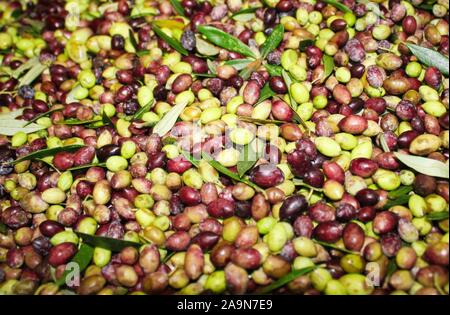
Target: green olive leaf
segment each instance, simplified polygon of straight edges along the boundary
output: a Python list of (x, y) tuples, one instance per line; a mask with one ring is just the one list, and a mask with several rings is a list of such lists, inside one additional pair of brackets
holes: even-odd
[(185, 102), (178, 104), (171, 108), (158, 123), (154, 126), (153, 131), (153, 133), (156, 133), (162, 137), (163, 136), (172, 129), (172, 128), (175, 124), (178, 118), (181, 114), (185, 108), (187, 106), (188, 102)]
[(390, 152), (389, 146), (388, 145), (386, 141), (384, 133), (381, 133), (380, 136), (379, 140), (382, 148), (384, 152)]
[(412, 185), (408, 185), (406, 186), (402, 186), (398, 188), (395, 190), (389, 192), (388, 194), (388, 198), (391, 199), (395, 199), (402, 196), (406, 195), (413, 190), (413, 186)]
[(261, 55), (263, 59), (265, 59), (269, 53), (276, 49), (283, 39), (284, 35), (284, 28), (282, 24), (279, 24), (275, 27), (274, 27), (272, 32), (263, 44), (261, 48)]
[(118, 239), (107, 237), (92, 235), (87, 234), (75, 231), (76, 234), (81, 238), (82, 238), (83, 242), (92, 246), (99, 247), (110, 250), (114, 252), (120, 252), (124, 248), (128, 247), (132, 247), (139, 248), (142, 244), (136, 242)]
[(273, 124), (280, 125), (286, 123), (285, 121), (276, 120), (264, 119), (259, 119), (246, 116), (238, 116), (237, 118), (242, 121), (247, 122), (249, 122), (260, 125)]
[(335, 244), (322, 241), (315, 239), (313, 239), (314, 242), (325, 247), (331, 248), (335, 250), (350, 254), (357, 254), (357, 252), (352, 251), (345, 248), (346, 247), (341, 247)]
[(315, 44), (315, 41), (311, 39), (304, 39), (306, 40), (302, 40), (299, 45), (299, 50), (303, 52), (307, 49), (306, 48)]
[(181, 54), (185, 56), (189, 54), (187, 50), (176, 40), (173, 38), (169, 36), (163, 31), (155, 24), (152, 24), (152, 28), (156, 35), (158, 36), (169, 44), (170, 46)]
[(194, 75), (198, 77), (204, 77), (211, 78), (215, 78), (216, 76), (215, 74), (205, 73), (192, 73), (192, 75)]
[(169, 0), (173, 8), (178, 15), (185, 17), (185, 12), (183, 7), (179, 1), (177, 0)]
[(433, 221), (440, 221), (445, 220), (449, 218), (449, 212), (447, 211), (443, 211), (439, 212), (432, 212), (426, 216), (428, 220)]
[(4, 223), (0, 222), (0, 232), (1, 234), (6, 235), (7, 233), (7, 227)]
[(88, 168), (93, 167), (106, 167), (106, 163), (89, 163), (91, 164), (87, 164), (74, 167), (68, 169), (68, 171), (74, 171)]
[(57, 122), (57, 124), (73, 126), (71, 125), (84, 125), (91, 124), (99, 122), (102, 122), (102, 119), (99, 118), (87, 120), (82, 120), (74, 118), (70, 118), (68, 119), (63, 121)]
[(229, 65), (233, 67), (238, 71), (239, 71), (243, 69), (249, 64), (254, 61), (250, 59), (233, 59), (225, 62), (224, 61), (224, 65)]
[(193, 165), (198, 168), (200, 164), (200, 162), (199, 160), (194, 158), (190, 153), (185, 151), (181, 151), (181, 153), (185, 159), (186, 159)]
[(434, 159), (426, 158), (418, 156), (410, 155), (397, 152), (393, 152), (397, 159), (407, 166), (416, 171), (423, 174), (435, 177), (445, 178), (449, 179), (449, 165), (440, 161)]
[(237, 16), (242, 15), (253, 13), (254, 13), (261, 7), (250, 7), (252, 8), (248, 8), (240, 10), (231, 15), (231, 18), (233, 18)]
[(322, 58), (322, 59), (324, 66), (324, 74), (323, 81), (331, 75), (334, 69), (335, 64), (334, 63), (334, 58), (325, 54), (324, 54)]
[(266, 83), (263, 88), (262, 88), (260, 92), (260, 96), (256, 104), (254, 105), (256, 105), (271, 97), (272, 97), (277, 94), (270, 88), (270, 87), (268, 83)]
[(292, 281), (301, 276), (309, 273), (316, 269), (316, 266), (309, 266), (311, 267), (301, 268), (303, 269), (294, 270), (270, 284), (260, 289), (258, 289), (256, 293), (261, 294), (267, 294), (281, 287), (282, 287)]
[(154, 103), (154, 100), (144, 106), (140, 107), (138, 111), (133, 115), (132, 120), (137, 120), (142, 118), (142, 116), (150, 110)]
[[(90, 263), (93, 257), (94, 252), (94, 248), (86, 244), (81, 244), (80, 248), (73, 258), (72, 257), (71, 263), (74, 263), (78, 265), (79, 271), (80, 272), (87, 268), (87, 267)], [(62, 276), (57, 280), (55, 282), (56, 285), (60, 286), (66, 283), (67, 277), (71, 272), (72, 274), (72, 270), (70, 268), (65, 270)]]
[(350, 9), (345, 5), (335, 0), (322, 0), (323, 2), (331, 5), (335, 7), (345, 13), (352, 13), (352, 10)]
[(387, 201), (387, 202), (383, 207), (384, 210), (386, 210), (394, 206), (407, 204), (409, 202), (410, 196), (406, 194), (404, 195), (402, 195), (395, 199), (391, 199)]
[(282, 76), (282, 72), (283, 68), (281, 66), (269, 64), (267, 63), (265, 64), (264, 65), (265, 69), (266, 69), (270, 76)]
[(150, 54), (150, 50), (139, 50), (141, 51), (137, 51), (136, 54), (138, 57), (142, 57), (143, 56), (148, 55)]
[(63, 110), (63, 107), (58, 107), (48, 110), (48, 111), (37, 115), (26, 123), (24, 126), (27, 126), (43, 117), (45, 117), (51, 114), (51, 113)]
[(449, 58), (434, 50), (409, 43), (406, 43), (406, 45), (415, 56), (423, 63), (428, 66), (433, 66), (440, 70), (443, 75), (447, 77), (449, 76)]
[(31, 153), (21, 157), (13, 161), (12, 164), (16, 164), (23, 161), (46, 157), (49, 156), (54, 156), (56, 153), (61, 152), (73, 152), (85, 146), (83, 145), (68, 145), (68, 146), (49, 148), (35, 151)]
[(252, 50), (240, 40), (225, 32), (217, 28), (211, 26), (203, 25), (198, 26), (198, 31), (206, 37), (209, 41), (218, 46), (226, 49), (230, 51), (233, 51), (245, 56), (249, 57), (256, 58), (256, 56)]
[(247, 171), (251, 169), (256, 163), (259, 157), (257, 152), (254, 151), (252, 145), (248, 144), (243, 147), (243, 148), (240, 154), (239, 160), (237, 164), (237, 169), (239, 177), (243, 177)]

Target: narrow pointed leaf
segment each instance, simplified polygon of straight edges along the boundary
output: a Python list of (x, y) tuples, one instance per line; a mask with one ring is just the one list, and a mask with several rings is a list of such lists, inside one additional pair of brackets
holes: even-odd
[(36, 78), (40, 76), (43, 71), (48, 68), (48, 66), (43, 64), (39, 62), (39, 63), (33, 66), (23, 77), (19, 79), (19, 87), (26, 85), (30, 85)]
[(276, 120), (264, 119), (259, 119), (246, 116), (238, 116), (238, 119), (245, 122), (250, 122), (256, 124), (262, 125), (269, 124), (273, 124), (280, 125), (286, 123), (285, 121)]
[(254, 52), (246, 45), (243, 42), (229, 34), (217, 28), (211, 26), (201, 25), (198, 27), (198, 31), (206, 37), (210, 41), (216, 45), (225, 49), (236, 52), (248, 57), (256, 58)]
[(35, 151), (29, 154), (19, 158), (12, 162), (15, 164), (26, 160), (30, 160), (38, 158), (41, 158), (49, 156), (54, 156), (56, 153), (61, 152), (73, 152), (85, 146), (83, 145), (69, 145), (69, 146), (50, 148)]
[(139, 109), (135, 114), (134, 114), (132, 119), (135, 120), (141, 119), (144, 114), (148, 112), (151, 108), (154, 102), (150, 102), (144, 106), (140, 108)]
[(388, 194), (388, 198), (391, 199), (395, 199), (402, 196), (406, 195), (413, 190), (413, 186), (412, 185), (408, 185), (406, 186), (402, 186), (398, 188), (395, 190), (389, 192)]
[(254, 60), (248, 59), (232, 59), (234, 60), (229, 60), (224, 63), (224, 65), (229, 65), (234, 67), (238, 71), (243, 69)]
[(24, 108), (21, 108), (13, 111), (2, 113), (0, 113), (0, 121), (2, 121), (0, 124), (0, 126), (3, 122), (3, 120), (13, 120), (22, 114), (24, 110)]
[(273, 30), (269, 37), (268, 37), (264, 43), (261, 48), (261, 55), (263, 59), (265, 59), (269, 53), (276, 49), (283, 39), (284, 35), (284, 28), (282, 24), (278, 24)]
[(406, 43), (407, 46), (414, 55), (423, 63), (428, 66), (433, 66), (440, 70), (443, 75), (447, 77), (449, 76), (449, 58), (434, 50), (409, 43)]
[(0, 223), (0, 232), (1, 234), (6, 235), (7, 233), (7, 226), (1, 222)]
[(325, 54), (323, 55), (324, 73), (323, 81), (331, 75), (334, 69), (334, 58)]
[(178, 118), (183, 111), (187, 105), (187, 101), (176, 105), (169, 110), (159, 122), (155, 125), (153, 129), (153, 133), (156, 133), (161, 136), (165, 135), (166, 133), (170, 131), (175, 124)]
[(112, 238), (100, 236), (91, 235), (79, 232), (75, 232), (81, 239), (82, 237), (83, 242), (92, 246), (99, 247), (110, 250), (114, 252), (120, 252), (124, 248), (128, 247), (132, 247), (139, 248), (142, 244), (130, 241)]
[(272, 76), (282, 76), (282, 74), (283, 68), (281, 66), (269, 64), (267, 62), (264, 66), (271, 77)]
[(25, 134), (33, 133), (40, 130), (46, 129), (46, 127), (33, 123), (29, 124), (26, 126), (24, 125), (28, 123), (28, 121), (24, 120), (9, 120), (4, 119), (0, 120), (0, 133), (1, 135), (12, 136), (16, 133), (20, 131), (27, 133)]
[(262, 102), (267, 99), (277, 94), (270, 88), (269, 83), (265, 84), (263, 88), (261, 89), (260, 96), (256, 104), (258, 104)]
[(350, 9), (345, 5), (335, 0), (322, 0), (323, 2), (331, 5), (335, 7), (345, 13), (352, 13), (352, 10)]
[(252, 146), (250, 145), (252, 144), (249, 144), (245, 145), (240, 154), (239, 160), (237, 164), (237, 169), (239, 177), (243, 177), (247, 171), (251, 169), (256, 163), (259, 157), (258, 158), (258, 153), (254, 151)]
[(26, 123), (24, 126), (27, 126), (43, 117), (45, 117), (51, 114), (51, 113), (63, 110), (63, 107), (56, 107), (58, 108), (53, 108), (48, 111), (37, 115)]
[(447, 211), (442, 211), (440, 212), (433, 212), (429, 214), (426, 216), (428, 220), (433, 221), (438, 221), (445, 220), (449, 218), (449, 212)]
[(169, 0), (173, 8), (177, 14), (181, 16), (185, 16), (185, 12), (183, 7), (179, 1), (177, 0)]
[(23, 72), (28, 70), (34, 66), (35, 65), (39, 63), (39, 58), (40, 57), (36, 56), (30, 59), (26, 62), (21, 65), (16, 69), (13, 71), (11, 76), (16, 79), (18, 79)]
[(158, 36), (169, 44), (170, 46), (183, 55), (187, 56), (189, 54), (187, 50), (175, 39), (169, 36), (160, 29), (157, 25), (153, 24), (152, 27), (153, 30), (157, 36)]
[(74, 167), (68, 169), (68, 171), (74, 171), (88, 168), (93, 167), (105, 167), (106, 165), (106, 163), (89, 163), (91, 164), (87, 164)]
[(394, 154), (402, 163), (416, 171), (423, 174), (435, 177), (445, 178), (449, 179), (449, 165), (440, 161), (433, 159), (421, 157), (419, 156), (409, 155), (397, 152), (394, 152)]
[(267, 294), (281, 287), (282, 287), (292, 281), (301, 276), (309, 273), (315, 269), (317, 268), (314, 266), (310, 266), (312, 267), (308, 267), (296, 270), (291, 271), (291, 272), (270, 284), (258, 290), (257, 289), (257, 293), (262, 294)]
[[(81, 272), (87, 268), (87, 267), (90, 263), (93, 257), (94, 252), (94, 248), (87, 244), (81, 244), (80, 248), (71, 261), (72, 263), (76, 263), (79, 267), (79, 271)], [(65, 270), (63, 274), (55, 283), (59, 286), (63, 285), (66, 281), (67, 276), (73, 271), (69, 269)]]
[(408, 203), (410, 198), (411, 197), (407, 194), (400, 196), (399, 197), (395, 199), (391, 199), (387, 201), (387, 203), (382, 208), (386, 210), (394, 206), (400, 205), (404, 205)]
[(254, 13), (261, 7), (250, 7), (252, 8), (243, 9), (239, 11), (236, 12), (232, 15), (230, 16), (233, 18), (240, 15), (245, 14)]

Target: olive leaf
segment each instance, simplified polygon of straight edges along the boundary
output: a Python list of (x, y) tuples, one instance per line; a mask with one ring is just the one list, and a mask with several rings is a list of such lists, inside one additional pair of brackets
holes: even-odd
[(207, 59), (207, 65), (209, 70), (212, 74), (216, 75), (216, 67), (214, 63), (209, 59)]
[[(72, 257), (71, 263), (73, 263), (77, 265), (79, 269), (79, 272), (82, 272), (90, 263), (93, 257), (94, 252), (94, 248), (90, 246), (87, 244), (81, 244), (80, 248), (73, 258)], [(60, 286), (66, 283), (67, 277), (71, 272), (72, 274), (72, 270), (69, 268), (70, 269), (66, 269), (61, 277), (55, 281), (56, 285)]]
[(271, 124), (275, 124), (277, 125), (287, 123), (284, 121), (277, 120), (263, 119), (259, 119), (246, 116), (238, 116), (237, 118), (242, 121), (247, 122), (249, 122), (260, 125)]
[(215, 78), (216, 76), (215, 74), (205, 73), (192, 73), (192, 75), (194, 75), (198, 77), (204, 77), (211, 78)]
[(331, 5), (335, 7), (343, 12), (348, 13), (352, 13), (352, 10), (350, 9), (345, 5), (335, 0), (322, 0), (323, 2)]
[(40, 130), (46, 129), (46, 127), (34, 123), (28, 124), (28, 121), (24, 120), (19, 120), (13, 119), (9, 120), (5, 119), (1, 119), (0, 122), (0, 133), (1, 135), (12, 136), (18, 132), (22, 131), (23, 132), (27, 134), (36, 132)]
[(48, 111), (37, 115), (27, 122), (24, 126), (27, 126), (32, 123), (38, 120), (43, 117), (45, 117), (54, 112), (63, 110), (63, 107), (56, 107), (58, 108), (53, 108), (49, 110)]
[(84, 243), (97, 247), (99, 247), (110, 250), (114, 252), (120, 252), (124, 248), (128, 247), (132, 247), (139, 248), (142, 244), (136, 242), (118, 239), (107, 237), (92, 235), (87, 234), (75, 231), (76, 234), (82, 239)]
[(172, 129), (172, 128), (175, 124), (178, 118), (181, 114), (187, 105), (189, 103), (186, 101), (184, 102), (176, 105), (169, 110), (159, 122), (155, 125), (153, 129), (153, 133), (156, 133), (162, 137), (164, 135)]
[(251, 169), (256, 163), (259, 157), (257, 152), (254, 151), (252, 145), (248, 144), (243, 147), (243, 148), (240, 154), (239, 160), (237, 164), (237, 169), (239, 177), (243, 177), (247, 171)]
[(388, 198), (391, 199), (395, 199), (402, 196), (406, 195), (413, 190), (413, 186), (412, 185), (408, 185), (406, 186), (402, 186), (398, 188), (395, 190), (389, 192), (388, 194)]
[(339, 251), (350, 254), (355, 254), (358, 253), (347, 249), (344, 247), (340, 247), (335, 244), (322, 241), (315, 239), (313, 239), (314, 242), (321, 245), (325, 247), (331, 248), (336, 250)]
[(258, 59), (254, 61), (253, 61), (246, 66), (245, 68), (240, 71), (239, 75), (245, 80), (247, 80), (253, 72), (254, 72), (261, 66), (262, 60), (263, 59)]
[(198, 168), (200, 164), (200, 161), (194, 158), (190, 153), (185, 151), (181, 151), (181, 153), (185, 159), (186, 159), (193, 165)]
[(36, 57), (31, 58), (26, 62), (21, 65), (16, 69), (12, 72), (11, 76), (16, 79), (18, 79), (23, 72), (27, 70), (28, 70), (34, 66), (39, 63), (39, 56), (34, 56)]
[(324, 54), (322, 58), (322, 59), (324, 66), (324, 74), (323, 81), (331, 75), (334, 69), (335, 64), (334, 63), (334, 58), (325, 54)]
[(136, 120), (141, 119), (144, 114), (150, 110), (154, 103), (154, 100), (143, 106), (137, 111), (135, 113), (132, 118), (132, 120)]
[(13, 111), (2, 113), (0, 113), (0, 121), (7, 120), (13, 120), (22, 114), (24, 110), (24, 108), (21, 108)]
[(106, 163), (89, 163), (91, 164), (86, 164), (78, 166), (77, 166), (67, 169), (69, 171), (74, 171), (88, 168), (93, 167), (105, 167), (106, 165)]
[(275, 28), (274, 26), (272, 33), (270, 35), (263, 44), (261, 48), (261, 55), (263, 59), (265, 59), (269, 53), (276, 49), (283, 39), (284, 35), (284, 28), (282, 24), (278, 24)]
[(170, 46), (181, 54), (186, 56), (189, 54), (187, 50), (176, 40), (173, 38), (169, 36), (159, 28), (156, 24), (152, 24), (152, 28), (156, 35), (158, 36), (170, 45)]
[(415, 56), (423, 63), (428, 66), (433, 66), (440, 70), (443, 75), (449, 77), (449, 58), (434, 50), (409, 43), (406, 43), (406, 45)]
[(291, 272), (275, 281), (269, 285), (265, 286), (260, 289), (258, 289), (256, 293), (261, 294), (267, 294), (287, 284), (292, 281), (301, 276), (309, 273), (316, 269), (316, 266), (309, 266), (311, 267), (307, 267), (300, 269), (291, 271)]
[(315, 41), (311, 39), (304, 39), (306, 40), (302, 40), (299, 45), (299, 50), (303, 52), (305, 51), (307, 47), (314, 45)]
[(220, 47), (227, 49), (227, 50), (236, 52), (242, 55), (249, 57), (256, 58), (254, 52), (246, 45), (243, 42), (229, 34), (217, 28), (211, 26), (203, 25), (198, 26), (198, 31), (206, 37), (210, 41), (214, 44)]
[(234, 59), (224, 62), (224, 65), (229, 65), (233, 67), (238, 71), (239, 71), (245, 68), (249, 63), (253, 62), (253, 60), (249, 59)]
[(29, 160), (46, 157), (49, 156), (54, 156), (56, 153), (61, 152), (73, 152), (85, 146), (83, 145), (68, 145), (68, 146), (49, 148), (35, 151), (31, 153), (21, 157), (17, 159), (12, 162), (14, 164), (27, 160)]
[(426, 216), (428, 220), (433, 221), (438, 221), (445, 220), (449, 218), (449, 212), (447, 211), (442, 211), (440, 212), (433, 212), (429, 214)]
[(138, 51), (139, 49), (138, 44), (135, 37), (134, 33), (130, 28), (129, 30), (129, 36), (130, 42), (133, 47), (136, 50), (134, 51)]
[(262, 88), (260, 92), (260, 96), (256, 104), (258, 104), (262, 102), (267, 99), (277, 94), (270, 88), (270, 87), (268, 83), (266, 83), (263, 88)]
[(48, 68), (48, 66), (39, 62), (36, 64), (30, 69), (28, 71), (24, 76), (19, 79), (18, 86), (19, 88), (25, 85), (30, 85), (36, 78), (40, 76), (42, 72)]
[(271, 77), (272, 76), (281, 76), (283, 68), (281, 66), (269, 64), (267, 62), (264, 66)]
[(402, 195), (395, 199), (391, 199), (387, 201), (387, 202), (383, 207), (384, 210), (386, 210), (394, 206), (407, 204), (409, 202), (410, 196), (406, 194), (407, 195)]
[(324, 190), (321, 188), (314, 187), (306, 183), (302, 180), (298, 178), (293, 178), (292, 181), (295, 186), (298, 186), (305, 187), (311, 190), (321, 192)]
[(181, 4), (178, 0), (169, 0), (173, 8), (178, 15), (183, 16), (185, 17), (185, 13), (184, 9)]
[(143, 56), (148, 55), (150, 54), (150, 50), (139, 50), (141, 51), (137, 51), (136, 54), (138, 57), (142, 57)]
[(6, 235), (7, 233), (7, 226), (1, 222), (0, 223), (0, 233)]
[(233, 14), (231, 17), (233, 19), (240, 22), (247, 22), (254, 18), (255, 16), (255, 12), (261, 7), (253, 7), (251, 8), (243, 9)]
[(390, 152), (389, 146), (388, 145), (386, 141), (384, 133), (381, 133), (379, 138), (381, 146), (384, 152)]
[(397, 158), (399, 160), (404, 164), (414, 170), (420, 173), (431, 176), (436, 177), (445, 178), (449, 179), (449, 165), (437, 160), (423, 157), (405, 154), (397, 152), (394, 152), (394, 154)]
[(83, 125), (95, 123), (100, 122), (103, 120), (98, 118), (94, 119), (86, 120), (82, 120), (74, 118), (71, 118), (63, 121), (57, 122), (57, 124), (70, 125), (68, 126), (77, 125)]

